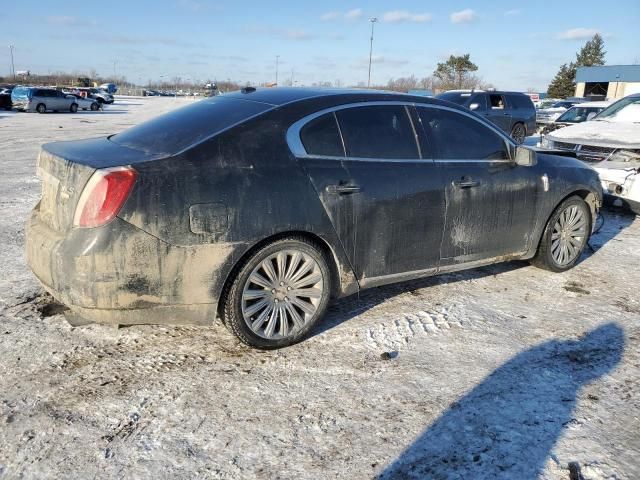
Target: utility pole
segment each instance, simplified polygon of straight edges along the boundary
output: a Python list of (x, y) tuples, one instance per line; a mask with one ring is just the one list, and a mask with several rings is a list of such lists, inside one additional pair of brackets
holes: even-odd
[(15, 69), (14, 62), (14, 57), (13, 55), (14, 45), (9, 45), (11, 60), (12, 75), (14, 82), (16, 79)]
[(370, 19), (371, 25), (370, 50), (369, 61), (369, 68), (368, 79), (367, 88), (370, 88), (371, 81), (371, 77), (372, 55), (372, 51), (374, 36), (374, 24), (378, 21), (377, 17), (373, 17)]
[(291, 85), (293, 88), (294, 82), (294, 68), (292, 68), (291, 73)]
[(275, 86), (278, 86), (278, 77), (279, 61), (280, 55), (276, 55), (276, 69), (275, 82)]

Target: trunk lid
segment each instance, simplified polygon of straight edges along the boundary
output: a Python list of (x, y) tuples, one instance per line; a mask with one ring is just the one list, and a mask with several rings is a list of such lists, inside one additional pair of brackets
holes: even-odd
[(52, 143), (43, 145), (38, 158), (37, 167), (37, 175), (42, 181), (42, 193), (39, 209), (40, 220), (52, 229), (58, 232), (69, 231), (73, 226), (73, 220), (77, 204), (85, 186), (93, 174), (97, 169), (134, 164), (155, 159), (157, 156), (149, 155), (114, 144), (106, 138), (88, 140)]

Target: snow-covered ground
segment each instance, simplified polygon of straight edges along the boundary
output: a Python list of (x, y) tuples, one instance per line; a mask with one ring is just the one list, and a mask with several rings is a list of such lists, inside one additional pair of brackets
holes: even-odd
[(73, 329), (37, 285), (23, 259), (24, 220), (40, 194), (34, 165), (40, 143), (110, 134), (193, 100), (180, 98), (126, 98), (100, 112), (69, 114), (0, 114), (0, 457), (0, 478), (283, 478), (290, 479), (443, 478), (568, 479), (580, 471), (584, 479), (640, 479), (640, 221), (627, 214), (607, 212), (605, 226), (591, 242), (595, 252), (587, 254), (573, 271), (557, 275), (515, 262), (372, 290), (338, 302), (311, 338), (296, 346), (277, 352), (259, 352), (240, 346), (222, 326), (202, 327), (143, 326), (118, 329), (94, 325)]

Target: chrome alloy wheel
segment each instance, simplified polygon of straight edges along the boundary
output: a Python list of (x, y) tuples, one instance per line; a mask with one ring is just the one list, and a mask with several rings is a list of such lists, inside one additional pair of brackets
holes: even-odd
[(241, 309), (244, 321), (255, 334), (263, 338), (272, 340), (290, 337), (300, 331), (316, 314), (323, 292), (324, 279), (320, 265), (310, 256), (298, 250), (282, 250), (271, 255), (265, 259), (252, 271), (247, 280), (242, 293)]
[(561, 212), (554, 226), (551, 238), (551, 256), (558, 266), (564, 266), (569, 264), (575, 260), (582, 252), (587, 235), (588, 222), (584, 210), (576, 205), (572, 205)]

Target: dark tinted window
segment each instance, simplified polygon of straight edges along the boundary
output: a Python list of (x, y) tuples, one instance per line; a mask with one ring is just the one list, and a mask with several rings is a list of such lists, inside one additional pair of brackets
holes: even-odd
[(523, 95), (509, 95), (508, 98), (514, 109), (515, 108), (529, 109), (533, 110), (534, 106), (529, 96)]
[(36, 90), (34, 94), (34, 96), (41, 97), (48, 97), (50, 96), (48, 91), (46, 90)]
[(463, 114), (441, 109), (419, 107), (418, 111), (426, 135), (434, 151), (434, 158), (439, 159), (474, 160), (500, 160), (509, 158), (508, 152), (504, 140), (491, 129), (478, 121)]
[(270, 105), (255, 102), (229, 99), (225, 99), (223, 95), (198, 101), (193, 104), (173, 111), (131, 128), (109, 138), (114, 143), (146, 152), (159, 153), (170, 155), (178, 152), (214, 134), (248, 118), (272, 108)]
[(333, 113), (329, 113), (311, 121), (303, 127), (300, 134), (301, 140), (308, 154), (327, 156), (344, 156), (342, 143), (336, 121)]
[(415, 159), (419, 157), (415, 136), (405, 107), (394, 105), (374, 106), (349, 108), (336, 112), (344, 140), (348, 156), (364, 158), (404, 159)]
[(492, 109), (503, 109), (506, 107), (505, 103), (504, 98), (502, 95), (498, 94), (491, 94), (487, 97), (489, 97), (489, 103)]

